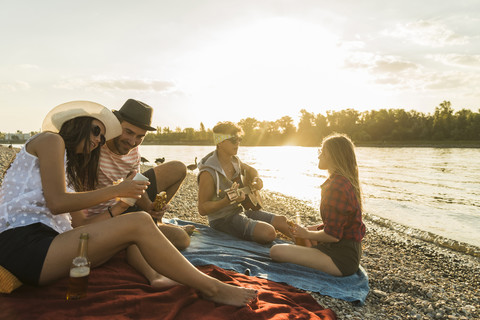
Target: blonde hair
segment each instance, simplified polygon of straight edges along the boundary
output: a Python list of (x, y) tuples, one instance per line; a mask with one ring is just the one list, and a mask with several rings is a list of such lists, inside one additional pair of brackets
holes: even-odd
[(327, 152), (331, 161), (331, 166), (332, 166), (330, 174), (338, 174), (347, 178), (354, 188), (355, 194), (361, 208), (362, 208), (362, 194), (360, 186), (357, 162), (353, 143), (347, 135), (338, 133), (333, 133), (322, 140), (322, 148), (323, 152)]

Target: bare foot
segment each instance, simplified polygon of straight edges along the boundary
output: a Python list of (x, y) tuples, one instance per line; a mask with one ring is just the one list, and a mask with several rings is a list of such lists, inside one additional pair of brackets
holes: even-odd
[(158, 289), (168, 287), (177, 285), (181, 285), (181, 284), (173, 280), (162, 275), (158, 274), (154, 279), (150, 280), (150, 285), (153, 287)]
[(206, 299), (218, 303), (230, 305), (237, 306), (237, 307), (244, 306), (254, 301), (257, 297), (257, 290), (252, 289), (230, 285), (219, 281), (217, 283), (217, 291), (215, 295), (209, 296), (205, 294), (201, 295)]

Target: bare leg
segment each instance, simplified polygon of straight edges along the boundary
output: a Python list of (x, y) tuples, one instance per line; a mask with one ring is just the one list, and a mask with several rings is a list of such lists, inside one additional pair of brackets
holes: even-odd
[(275, 228), (287, 236), (292, 237), (292, 235), (290, 231), (289, 226), (287, 222), (287, 218), (284, 216), (276, 215), (273, 219), (271, 223)]
[[(156, 272), (145, 260), (138, 249), (135, 245), (132, 245), (127, 248), (127, 262), (140, 273), (146, 277), (152, 287), (161, 288), (180, 284)], [(184, 250), (190, 245), (190, 238), (187, 233), (183, 228), (177, 226), (171, 225), (160, 224), (159, 229), (172, 244), (179, 250)]]
[(182, 228), (178, 226), (166, 224), (159, 224), (159, 229), (171, 243), (179, 250), (183, 250), (187, 248), (190, 244), (190, 238), (187, 232)]
[(141, 253), (136, 245), (132, 245), (127, 248), (127, 262), (140, 273), (144, 275), (147, 279), (152, 287), (158, 288), (162, 288), (171, 286), (175, 285), (179, 285), (179, 283), (168, 278), (158, 273), (146, 262)]
[(256, 296), (255, 290), (225, 284), (203, 273), (188, 262), (180, 253), (165, 237), (154, 223), (150, 216), (143, 211), (119, 216), (108, 220), (79, 227), (59, 235), (53, 241), (48, 251), (40, 277), (40, 284), (46, 284), (68, 275), (70, 264), (75, 254), (75, 249), (78, 243), (79, 236), (83, 231), (90, 234), (88, 255), (93, 266), (98, 266), (119, 251), (135, 244), (148, 264), (158, 273), (178, 282), (189, 286), (200, 291), (204, 297), (215, 302), (237, 306), (242, 306), (253, 300)]
[(316, 269), (334, 276), (342, 276), (342, 274), (338, 268), (333, 262), (331, 258), (319, 250), (315, 248), (286, 244), (278, 244), (271, 247), (270, 252), (270, 256), (274, 261), (283, 262), (288, 262)]
[(163, 191), (167, 191), (167, 202), (169, 202), (177, 192), (186, 176), (186, 166), (182, 162), (178, 161), (171, 161), (159, 165), (154, 168), (158, 192)]
[(275, 229), (272, 225), (262, 221), (257, 221), (257, 222), (253, 231), (253, 240), (258, 243), (262, 244), (266, 244), (271, 242), (276, 239), (276, 234)]

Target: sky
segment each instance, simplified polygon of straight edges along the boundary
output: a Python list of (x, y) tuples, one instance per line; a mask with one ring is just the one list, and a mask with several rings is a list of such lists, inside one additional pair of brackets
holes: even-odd
[(219, 121), (237, 121), (250, 117), (263, 121), (275, 121), (284, 116), (291, 116), (297, 125), (301, 109), (317, 114), (350, 108), (360, 111), (397, 108), (432, 114), (443, 100), (451, 102), (454, 110), (467, 109), (480, 112), (480, 1), (474, 0), (361, 0), (184, 0), (166, 1), (84, 0), (80, 1), (50, 0), (0, 0), (0, 132), (39, 131), (44, 117), (54, 106), (73, 100), (91, 100), (117, 111), (129, 97), (140, 100), (154, 107), (153, 127), (174, 128), (211, 128)]

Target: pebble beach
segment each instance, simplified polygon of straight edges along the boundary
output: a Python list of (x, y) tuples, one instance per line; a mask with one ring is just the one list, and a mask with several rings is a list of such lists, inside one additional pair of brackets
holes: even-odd
[[(373, 217), (366, 215), (364, 221), (367, 227), (367, 233), (363, 242), (363, 254), (361, 262), (369, 277), (370, 292), (363, 306), (325, 296), (320, 293), (311, 292), (312, 296), (325, 308), (331, 308), (340, 319), (480, 319), (480, 257), (456, 251), (411, 236), (396, 229), (390, 228)], [(197, 186), (195, 173), (189, 172), (184, 183), (170, 204), (171, 208), (165, 218), (175, 218), (206, 224), (208, 220), (197, 213)], [(303, 201), (274, 192), (263, 191), (264, 206), (266, 211), (283, 214), (292, 219), (294, 212), (300, 212), (305, 225), (319, 223), (319, 215), (318, 208), (313, 208)], [(0, 184), (4, 172), (13, 156), (18, 150), (0, 146)]]

